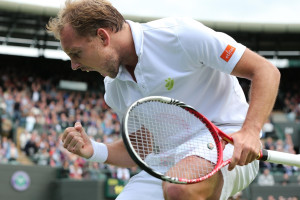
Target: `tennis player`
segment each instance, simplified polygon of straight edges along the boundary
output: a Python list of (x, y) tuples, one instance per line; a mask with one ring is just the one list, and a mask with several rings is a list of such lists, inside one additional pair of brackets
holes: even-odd
[[(265, 59), (253, 52), (224, 33), (217, 32), (192, 19), (182, 18), (166, 18), (146, 23), (138, 23), (124, 19), (122, 15), (108, 2), (104, 0), (81, 0), (73, 1), (67, 0), (64, 8), (60, 10), (57, 17), (50, 20), (47, 27), (60, 40), (62, 48), (70, 57), (72, 70), (96, 71), (105, 77), (104, 81), (106, 90), (105, 101), (122, 118), (128, 106), (139, 98), (154, 95), (166, 96), (178, 99), (194, 107), (226, 133), (230, 133), (234, 141), (234, 146), (226, 145), (224, 152), (224, 158), (232, 158), (232, 162), (212, 177), (200, 183), (188, 185), (173, 184), (164, 182), (149, 175), (143, 171), (131, 179), (117, 199), (121, 200), (198, 199), (226, 199), (248, 186), (258, 173), (258, 163), (255, 159), (261, 147), (260, 138), (260, 131), (265, 121), (272, 110), (277, 93), (280, 77), (278, 69)], [(64, 131), (63, 140), (64, 147), (71, 152), (93, 161), (103, 162), (124, 167), (130, 167), (135, 165), (126, 150), (121, 140), (111, 144), (96, 143), (88, 138), (80, 123), (78, 121), (74, 126), (68, 128)], [(251, 80), (251, 88), (249, 106), (236, 77), (241, 77)]]

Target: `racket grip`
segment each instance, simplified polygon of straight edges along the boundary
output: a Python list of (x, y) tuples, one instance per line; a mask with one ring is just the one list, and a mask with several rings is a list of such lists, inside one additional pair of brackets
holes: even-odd
[(274, 163), (287, 165), (291, 166), (295, 166), (299, 168), (300, 168), (300, 155), (276, 151), (271, 150), (267, 150), (263, 149), (264, 150), (261, 150), (260, 154), (257, 159), (260, 160), (269, 162)]

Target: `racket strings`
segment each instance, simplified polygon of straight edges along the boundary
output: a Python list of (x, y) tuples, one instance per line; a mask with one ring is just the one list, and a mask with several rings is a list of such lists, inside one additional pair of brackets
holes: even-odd
[(217, 161), (217, 152), (214, 141), (210, 133), (202, 122), (192, 114), (179, 106), (167, 104), (159, 102), (152, 101), (146, 103), (140, 104), (131, 110), (128, 120), (128, 129), (131, 134), (130, 137), (131, 142), (136, 152), (140, 157), (149, 167), (158, 172), (172, 177), (194, 179), (205, 176), (213, 170)]

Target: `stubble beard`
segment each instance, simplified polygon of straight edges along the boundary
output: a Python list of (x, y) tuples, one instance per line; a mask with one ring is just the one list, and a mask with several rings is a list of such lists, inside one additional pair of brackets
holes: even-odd
[(109, 76), (111, 78), (116, 78), (117, 74), (118, 75), (120, 64), (116, 59), (112, 59), (110, 63), (109, 64), (108, 66), (107, 64), (107, 76)]

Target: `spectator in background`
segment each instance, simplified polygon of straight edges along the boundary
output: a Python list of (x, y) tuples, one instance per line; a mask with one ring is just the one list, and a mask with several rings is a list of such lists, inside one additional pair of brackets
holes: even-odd
[(30, 139), (26, 144), (24, 148), (24, 150), (26, 154), (29, 158), (33, 159), (35, 155), (38, 151), (37, 140), (37, 133), (35, 132), (33, 132)]
[(9, 140), (9, 143), (8, 148), (6, 153), (6, 157), (9, 162), (13, 162), (17, 161), (19, 155), (18, 154), (18, 149), (16, 147), (15, 143), (11, 140)]
[(64, 130), (72, 124), (70, 123), (66, 114), (67, 113), (62, 112), (60, 115), (60, 119), (59, 122), (62, 130)]
[(31, 86), (32, 92), (32, 101), (34, 102), (38, 102), (40, 98), (40, 86), (39, 84), (34, 82), (33, 84), (32, 82), (32, 88)]
[(16, 93), (14, 107), (13, 115), (13, 119), (16, 124), (19, 124), (21, 120), (22, 116), (21, 107), (21, 94), (22, 96), (21, 92), (19, 92), (17, 91)]
[(57, 147), (58, 144), (55, 145), (57, 146), (51, 146), (50, 149), (49, 156), (50, 154), (51, 162), (52, 160), (51, 166), (56, 167), (62, 166), (62, 158), (60, 150)]
[(287, 186), (290, 182), (290, 178), (288, 173), (284, 173), (282, 177), (282, 179), (280, 183), (282, 186)]
[(20, 147), (21, 150), (24, 150), (25, 146), (30, 139), (31, 138), (31, 134), (32, 133), (28, 132), (25, 128), (24, 131), (22, 131), (19, 137)]
[[(284, 131), (285, 131), (285, 150), (287, 153), (296, 154), (292, 137), (292, 134), (296, 134), (294, 133), (294, 129), (291, 127), (286, 127)], [(288, 174), (290, 175), (295, 172), (298, 171), (298, 167), (292, 166), (286, 166), (287, 170), (288, 168), (287, 172), (291, 172)]]
[(2, 147), (5, 153), (5, 156), (9, 148), (9, 141), (7, 137), (6, 136), (2, 136)]
[(2, 121), (6, 111), (6, 106), (3, 96), (3, 91), (1, 86), (0, 89), (0, 130), (2, 130)]
[(69, 178), (70, 170), (69, 162), (70, 161), (66, 160), (63, 162), (61, 174), (61, 178)]
[(100, 177), (100, 164), (96, 162), (90, 162), (88, 167), (88, 171), (87, 175), (89, 176), (89, 179), (96, 180), (98, 180)]
[[(294, 168), (291, 166), (286, 165), (282, 164), (274, 164), (275, 167), (276, 165), (277, 170), (279, 170), (284, 173), (291, 174), (293, 173)], [(277, 148), (274, 150), (281, 152), (288, 152), (288, 148), (287, 150), (286, 145), (284, 141), (280, 139), (279, 138), (276, 142), (275, 147)]]
[[(288, 120), (293, 122), (295, 121), (299, 121), (300, 117), (300, 105), (299, 107), (300, 100), (298, 92), (296, 92), (300, 89), (297, 89), (292, 92), (290, 92), (290, 91), (285, 94), (284, 103), (284, 107), (283, 109), (285, 112)], [(296, 86), (297, 88), (299, 87), (297, 86)]]
[(130, 172), (128, 168), (124, 168), (118, 167), (117, 170), (117, 178), (126, 182), (129, 180), (130, 176)]
[(271, 174), (269, 169), (264, 169), (262, 175), (261, 173), (258, 177), (258, 181), (257, 183), (261, 186), (271, 186), (275, 185), (275, 183), (274, 176)]
[(14, 105), (15, 101), (13, 96), (12, 93), (11, 89), (7, 90), (4, 94), (4, 96), (6, 107), (6, 112), (9, 118), (13, 117)]
[(0, 120), (2, 120), (1, 127), (0, 126), (1, 130), (1, 134), (4, 136), (8, 137), (12, 137), (12, 135), (13, 123), (11, 119), (7, 117), (4, 118)]
[(276, 200), (274, 196), (273, 195), (269, 195), (268, 198), (268, 200)]
[(49, 164), (50, 157), (48, 152), (47, 149), (48, 148), (40, 148), (37, 154), (34, 156), (37, 164), (40, 165), (41, 165), (45, 166)]
[(264, 142), (265, 149), (271, 150), (275, 150), (275, 146), (274, 141), (272, 137), (267, 137), (265, 143)]
[(278, 200), (286, 200), (286, 198), (282, 196), (280, 196), (279, 195)]
[(25, 130), (29, 132), (32, 132), (34, 128), (36, 121), (36, 119), (34, 114), (31, 110), (26, 118), (26, 121)]
[(265, 123), (262, 129), (262, 134), (263, 132), (262, 138), (272, 137), (274, 133), (274, 126), (272, 122), (271, 122), (269, 118)]
[(70, 178), (80, 180), (82, 179), (83, 171), (80, 165), (79, 166), (79, 161), (78, 159), (74, 161), (69, 167), (69, 174)]

